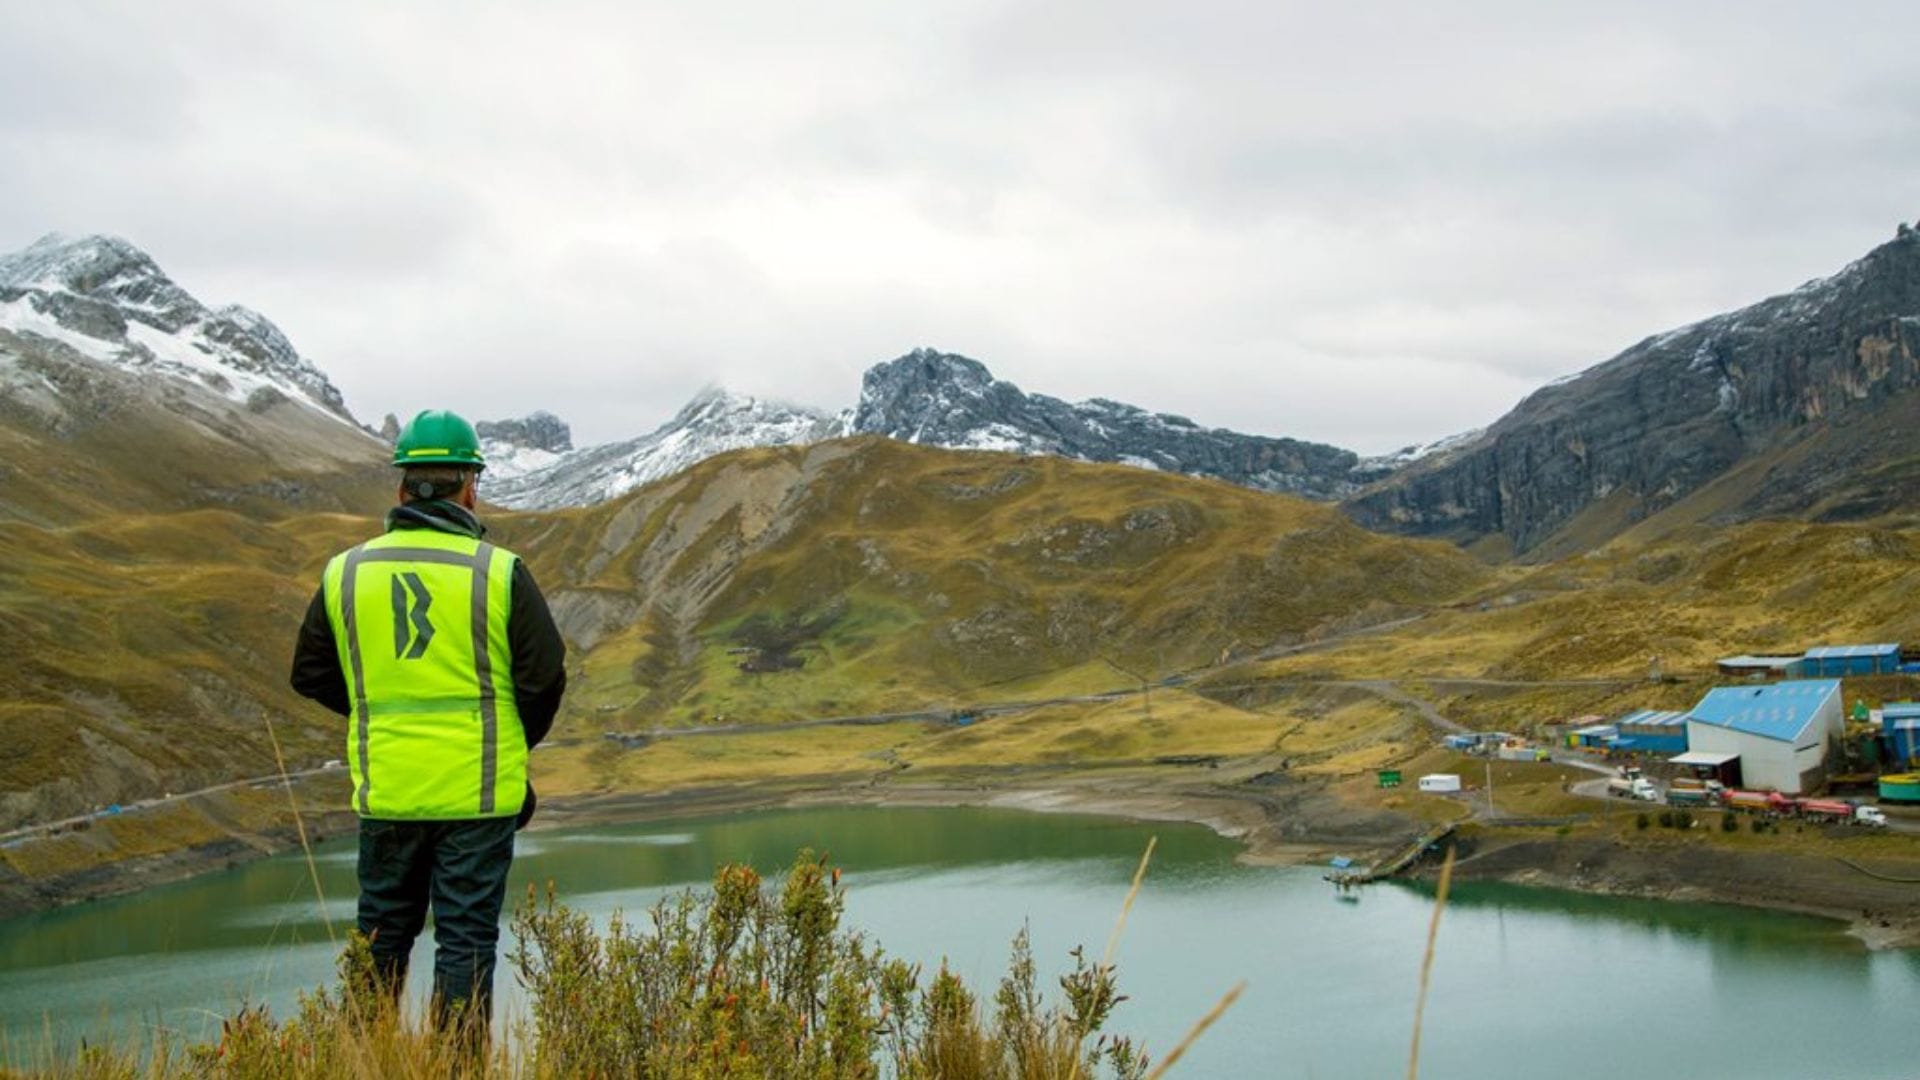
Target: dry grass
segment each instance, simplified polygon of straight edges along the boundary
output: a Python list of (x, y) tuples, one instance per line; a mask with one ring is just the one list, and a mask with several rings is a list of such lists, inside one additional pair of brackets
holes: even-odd
[[(40, 882), (85, 873), (126, 860), (169, 855), (201, 845), (222, 844), (262, 852), (279, 849), (295, 839), (296, 826), (285, 792), (243, 787), (94, 819), (83, 826), (0, 849), (0, 863), (26, 880)], [(294, 795), (302, 812), (309, 815), (344, 809), (347, 793), (343, 774), (327, 774), (296, 781)]]
[(1210, 700), (1187, 691), (1154, 690), (1150, 704), (1138, 695), (1110, 702), (1046, 707), (1018, 714), (987, 718), (973, 725), (934, 734), (901, 749), (902, 757), (918, 767), (1131, 764), (1171, 755), (1252, 755), (1273, 749), (1280, 726), (1273, 718)]
[(878, 773), (889, 769), (891, 752), (923, 737), (925, 723), (900, 723), (882, 725), (771, 730), (731, 735), (709, 735), (662, 738), (640, 749), (625, 749), (606, 742), (557, 747), (534, 754), (531, 760), (535, 785), (543, 794), (560, 795), (610, 791), (658, 792), (706, 786), (813, 777)]
[(1264, 664), (1258, 671), (1269, 676), (1331, 675), (1360, 678), (1384, 671), (1398, 677), (1557, 679), (1596, 677), (1642, 679), (1656, 654), (1666, 674), (1711, 678), (1715, 658), (1740, 652), (1797, 652), (1814, 644), (1871, 641), (1906, 641), (1920, 638), (1920, 616), (1900, 600), (1920, 585), (1920, 539), (1909, 533), (1863, 526), (1764, 522), (1716, 530), (1692, 528), (1647, 544), (1625, 538), (1597, 552), (1536, 568), (1501, 568), (1474, 601), (1392, 633)]
[[(586, 696), (632, 726), (691, 723), (718, 715), (759, 721), (1026, 698), (1110, 688), (1128, 680), (1105, 662), (1154, 677), (1213, 661), (1223, 652), (1319, 632), (1366, 609), (1433, 603), (1459, 594), (1484, 580), (1486, 571), (1451, 548), (1366, 534), (1329, 507), (1189, 479), (1059, 460), (939, 452), (883, 441), (862, 441), (722, 457), (628, 499), (584, 511), (511, 519), (502, 526), (541, 544), (527, 551), (549, 592), (581, 587), (650, 599), (587, 657)], [(772, 623), (800, 629), (781, 644), (799, 666), (757, 675), (741, 671), (742, 650), (758, 643), (746, 629)]]
[(1430, 982), (1431, 971), (1436, 951), (1438, 931), (1450, 885), (1456, 850), (1449, 846), (1440, 871), (1433, 908), (1421, 964), (1413, 1024), (1407, 1080), (1417, 1080), (1424, 1013)]

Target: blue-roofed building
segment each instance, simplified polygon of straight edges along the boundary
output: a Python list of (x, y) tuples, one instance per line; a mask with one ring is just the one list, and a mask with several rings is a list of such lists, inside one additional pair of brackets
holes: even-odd
[(1838, 646), (1824, 646), (1807, 649), (1798, 673), (1808, 678), (1833, 678), (1897, 673), (1900, 665), (1900, 646), (1896, 643)]
[(1625, 717), (1616, 723), (1617, 736), (1613, 744), (1615, 750), (1664, 755), (1684, 753), (1688, 750), (1687, 727), (1688, 714), (1683, 712), (1647, 710), (1641, 710)]
[(1807, 661), (1804, 655), (1785, 656), (1769, 655), (1744, 655), (1725, 657), (1717, 661), (1717, 667), (1721, 675), (1732, 678), (1758, 679), (1797, 678), (1805, 674), (1803, 668)]
[(1568, 746), (1572, 748), (1604, 752), (1611, 750), (1614, 743), (1618, 738), (1618, 730), (1615, 725), (1602, 723), (1589, 725), (1575, 730), (1568, 734)]
[(1737, 754), (1745, 784), (1799, 795), (1818, 787), (1825, 780), (1828, 748), (1844, 735), (1844, 713), (1840, 682), (1832, 679), (1787, 681), (1763, 686), (1718, 688), (1707, 693), (1688, 715), (1686, 727), (1689, 751)]

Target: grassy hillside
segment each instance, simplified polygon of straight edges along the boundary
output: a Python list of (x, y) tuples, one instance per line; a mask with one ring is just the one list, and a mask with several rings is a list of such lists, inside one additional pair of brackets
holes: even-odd
[(991, 454), (956, 454), (876, 439), (727, 455), (621, 501), (591, 509), (502, 520), (501, 535), (527, 553), (570, 636), (582, 647), (576, 716), (605, 727), (757, 722), (1074, 694), (1137, 682), (1449, 601), (1486, 582), (1487, 570), (1448, 546), (1371, 535), (1326, 506), (1137, 469)]
[(1385, 670), (1406, 677), (1514, 679), (1645, 678), (1655, 656), (1664, 674), (1710, 678), (1716, 658), (1743, 652), (1796, 653), (1817, 644), (1920, 640), (1920, 613), (1909, 600), (1920, 587), (1920, 535), (1876, 526), (1769, 521), (1717, 528), (1695, 525), (1646, 544), (1627, 537), (1599, 551), (1541, 567), (1509, 569), (1476, 599), (1364, 643), (1276, 661), (1261, 668), (1266, 674), (1363, 676)]
[[(733, 453), (620, 501), (585, 510), (493, 518), (497, 540), (526, 553), (571, 641), (574, 688), (560, 734), (929, 709), (1100, 691), (1414, 610), (1482, 586), (1488, 571), (1445, 545), (1374, 536), (1319, 505), (1139, 470), (997, 455), (954, 454), (870, 438), (809, 448)], [(274, 716), (296, 761), (339, 757), (338, 723), (284, 689), (294, 631), (325, 557), (368, 533), (370, 516), (201, 510), (108, 516), (65, 527), (0, 522), (0, 643), (17, 661), (0, 672), (0, 718), (22, 735), (0, 748), (0, 827), (271, 770), (264, 718)], [(1269, 742), (1210, 722), (1209, 748)], [(1129, 746), (1122, 713), (1094, 721)], [(1171, 702), (1161, 727), (1182, 723)]]
[[(573, 689), (558, 735), (580, 740), (537, 761), (553, 792), (737, 783), (800, 774), (870, 776), (890, 769), (1150, 764), (1169, 755), (1278, 755), (1297, 775), (1343, 777), (1421, 753), (1432, 736), (1409, 700), (1341, 681), (1386, 679), (1464, 723), (1515, 728), (1564, 715), (1688, 704), (1700, 686), (1646, 684), (1650, 656), (1668, 673), (1706, 678), (1713, 658), (1735, 651), (1794, 651), (1823, 642), (1915, 639), (1920, 623), (1904, 601), (1920, 583), (1920, 538), (1899, 529), (1849, 524), (1686, 525), (1543, 566), (1489, 567), (1446, 545), (1369, 534), (1329, 507), (1166, 474), (1056, 460), (948, 452), (867, 439), (726, 455), (613, 503), (565, 512), (492, 516), (495, 539), (526, 554), (572, 644)], [(15, 661), (0, 672), (0, 722), (17, 734), (0, 748), (0, 827), (271, 770), (264, 720), (271, 715), (298, 763), (340, 756), (340, 723), (283, 689), (294, 629), (325, 557), (369, 533), (373, 515), (202, 510), (110, 516), (59, 526), (0, 521), (0, 644)], [(601, 731), (768, 723), (1050, 701), (967, 729), (915, 723), (665, 742), (623, 755), (596, 738)], [(1199, 683), (1115, 700), (1070, 701), (1197, 670)], [(1486, 685), (1589, 678), (1619, 679), (1606, 685)]]
[(351, 540), (390, 498), (391, 470), (381, 466), (378, 441), (339, 419), (269, 392), (235, 403), (217, 387), (99, 365), (54, 342), (0, 332), (0, 646), (8, 660), (0, 673), (0, 828), (267, 771), (271, 765), (263, 718), (281, 716), (290, 751), (303, 759), (338, 756), (339, 741), (326, 723), (284, 689), (293, 631), (325, 554)]
[(59, 529), (0, 523), (0, 648), (10, 661), (0, 668), (0, 724), (8, 732), (0, 756), (0, 827), (269, 771), (272, 761), (264, 720), (273, 716), (289, 752), (301, 759), (339, 756), (340, 741), (332, 726), (285, 688), (294, 632), (314, 585), (320, 560), (364, 529), (361, 521), (346, 516), (310, 516), (268, 523), (225, 511), (204, 510), (177, 514), (136, 516)]
[(290, 510), (371, 510), (388, 478), (381, 475), (378, 440), (336, 418), (272, 394), (238, 405), (217, 392), (175, 379), (110, 368), (81, 358), (57, 343), (24, 339), (0, 330), (0, 521), (55, 527), (116, 515), (219, 508), (277, 517)]

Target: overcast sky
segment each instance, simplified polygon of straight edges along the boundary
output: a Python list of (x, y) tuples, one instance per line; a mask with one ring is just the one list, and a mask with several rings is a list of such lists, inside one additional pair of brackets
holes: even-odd
[(1643, 336), (1828, 275), (1920, 215), (1920, 3), (1415, 3), (673, 3), (74, 3), (7, 4), (0, 41), (0, 248), (15, 250), (48, 231), (117, 233), (143, 247), (203, 302), (241, 302), (268, 314), (340, 387), (363, 420), (440, 404), (488, 418), (547, 408), (569, 420), (583, 445), (649, 431), (706, 383), (832, 408), (853, 403), (864, 368), (921, 345), (965, 353), (1034, 393), (1119, 399), (1215, 425), (1382, 451), (1489, 423), (1537, 385), (1601, 361)]

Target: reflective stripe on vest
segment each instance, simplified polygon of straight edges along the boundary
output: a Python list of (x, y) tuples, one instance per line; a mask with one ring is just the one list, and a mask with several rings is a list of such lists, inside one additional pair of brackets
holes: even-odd
[(324, 576), (327, 607), (348, 681), (353, 715), (347, 744), (356, 811), (367, 818), (452, 819), (516, 815), (524, 799), (527, 749), (512, 691), (507, 632), (514, 554), (471, 538), (423, 530), (397, 530), (334, 557)]

